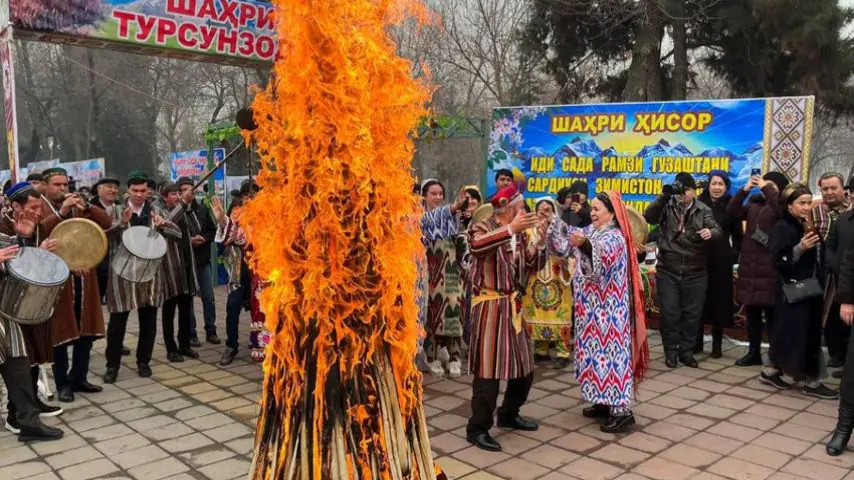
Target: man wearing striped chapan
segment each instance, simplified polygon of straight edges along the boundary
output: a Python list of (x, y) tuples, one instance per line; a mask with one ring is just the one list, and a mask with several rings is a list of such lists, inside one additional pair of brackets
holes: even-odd
[(521, 316), (521, 302), (528, 275), (535, 271), (539, 260), (545, 256), (545, 235), (540, 235), (540, 244), (535, 244), (525, 232), (540, 225), (536, 215), (525, 213), (522, 196), (512, 184), (499, 190), (491, 200), (494, 211), (492, 216), (471, 226), (472, 283), (473, 293), (471, 317), (472, 321), (471, 342), (469, 354), (469, 370), (474, 375), (471, 405), (472, 414), (467, 426), (467, 440), (479, 448), (489, 451), (501, 451), (501, 446), (489, 433), (495, 415), (500, 380), (507, 380), (507, 387), (503, 404), (497, 411), (497, 425), (501, 428), (530, 431), (538, 430), (538, 423), (520, 416), (520, 408), (526, 401), (533, 382), (534, 363), (531, 339)]
[[(139, 331), (136, 353), (137, 370), (140, 377), (146, 378), (153, 374), (150, 365), (156, 338), (158, 309), (163, 303), (163, 279), (160, 272), (147, 282), (132, 282), (121, 277), (118, 272), (113, 270), (110, 261), (108, 265), (108, 280), (106, 284), (107, 307), (110, 314), (107, 330), (106, 371), (103, 379), (104, 383), (111, 384), (116, 382), (122, 362), (123, 346), (128, 320), (132, 311), (136, 311), (139, 325)], [(167, 214), (149, 200), (149, 178), (146, 173), (136, 170), (129, 173), (127, 182), (128, 192), (127, 200), (113, 205), (109, 210), (113, 219), (113, 226), (107, 233), (110, 244), (110, 260), (120, 252), (123, 234), (129, 228), (139, 226), (151, 227), (164, 235), (180, 236), (179, 228), (163, 220)]]

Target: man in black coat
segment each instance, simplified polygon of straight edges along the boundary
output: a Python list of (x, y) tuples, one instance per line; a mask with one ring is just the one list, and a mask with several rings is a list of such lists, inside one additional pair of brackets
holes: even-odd
[[(217, 229), (216, 224), (209, 209), (205, 204), (194, 199), (191, 205), (192, 210), (198, 219), (201, 227), (200, 233), (191, 239), (196, 262), (196, 271), (199, 287), (199, 295), (202, 302), (204, 318), (204, 326), (206, 334), (206, 341), (211, 344), (220, 344), (216, 329), (216, 314), (213, 290), (213, 266), (211, 262), (211, 246), (215, 238)], [(201, 346), (198, 338), (196, 316), (194, 308), (191, 317), (191, 347), (197, 347)], [(192, 188), (194, 181), (188, 177), (182, 177), (176, 182), (183, 191), (188, 188)]]
[[(854, 242), (854, 210), (850, 209), (841, 214), (831, 227), (826, 240), (826, 261), (832, 275), (839, 280), (842, 267), (842, 258), (847, 246)], [(845, 324), (840, 317), (840, 306), (839, 302), (833, 302), (828, 311), (825, 326), (825, 339), (830, 353), (835, 353), (837, 358), (843, 359), (847, 358), (846, 352), (852, 327)], [(841, 371), (832, 373), (834, 377), (841, 378)], [(830, 352), (833, 348), (836, 352)]]
[[(835, 299), (839, 306), (839, 315), (842, 321), (850, 327), (854, 321), (854, 243), (852, 211), (847, 211), (837, 221), (839, 236), (837, 247), (834, 257), (830, 262), (832, 269), (835, 262), (838, 270), (838, 283)], [(854, 362), (846, 362), (843, 371), (840, 387), (840, 400), (837, 425), (826, 447), (827, 455), (838, 456), (844, 452), (854, 429)], [(851, 346), (854, 336), (850, 336), (848, 349), (854, 348)], [(842, 235), (847, 231), (847, 239), (843, 241)], [(849, 180), (849, 188), (853, 186), (854, 181)]]
[(722, 234), (710, 208), (696, 198), (696, 182), (690, 174), (679, 173), (673, 185), (667, 185), (662, 193), (645, 211), (644, 216), (649, 224), (659, 226), (659, 251), (656, 272), (656, 289), (661, 315), (660, 329), (665, 352), (665, 363), (670, 368), (676, 368), (677, 361), (696, 369), (698, 365), (693, 356), (707, 289), (707, 257), (708, 241), (719, 238)]

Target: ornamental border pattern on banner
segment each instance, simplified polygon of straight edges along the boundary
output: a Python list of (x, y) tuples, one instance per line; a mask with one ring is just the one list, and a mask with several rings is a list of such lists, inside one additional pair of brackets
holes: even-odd
[(769, 98), (766, 103), (766, 115), (765, 124), (763, 169), (769, 171), (779, 171), (785, 174), (794, 181), (804, 181), (809, 178), (809, 163), (813, 121), (814, 96), (802, 96), (800, 97), (789, 97)]

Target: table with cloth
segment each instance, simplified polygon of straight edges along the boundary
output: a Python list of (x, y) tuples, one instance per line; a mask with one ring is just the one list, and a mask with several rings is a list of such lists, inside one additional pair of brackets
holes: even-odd
[[(656, 270), (655, 265), (650, 265), (641, 263), (640, 266), (643, 287), (645, 307), (647, 314), (647, 323), (649, 328), (658, 329), (660, 320), (660, 310), (656, 300), (656, 281), (655, 276)], [(746, 319), (743, 307), (736, 302), (735, 298), (733, 298), (735, 316), (733, 329), (725, 329), (725, 334), (731, 338), (739, 340), (747, 340), (746, 325)], [(735, 282), (738, 276), (738, 265), (733, 266), (733, 282)]]

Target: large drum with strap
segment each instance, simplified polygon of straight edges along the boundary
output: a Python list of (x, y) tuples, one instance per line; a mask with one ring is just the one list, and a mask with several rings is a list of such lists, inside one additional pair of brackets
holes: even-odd
[(151, 281), (159, 270), (160, 264), (167, 251), (167, 243), (164, 237), (157, 231), (146, 226), (133, 226), (123, 232), (121, 244), (111, 259), (111, 268), (113, 273), (128, 281), (135, 283), (141, 283)]
[(5, 263), (6, 274), (0, 283), (0, 316), (24, 325), (33, 325), (46, 322), (52, 315), (57, 299), (69, 276), (69, 268), (63, 260), (47, 250), (31, 247), (22, 247), (16, 257)]

